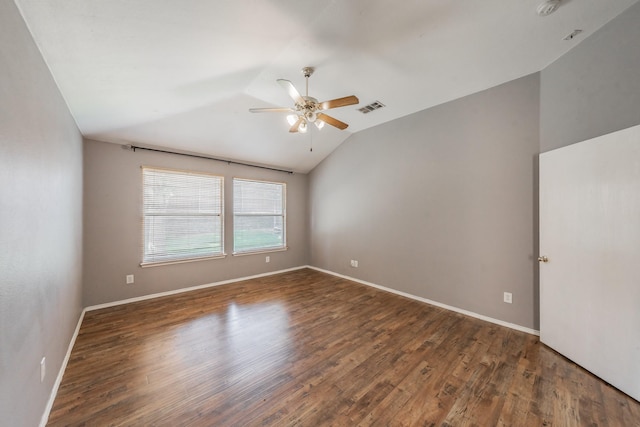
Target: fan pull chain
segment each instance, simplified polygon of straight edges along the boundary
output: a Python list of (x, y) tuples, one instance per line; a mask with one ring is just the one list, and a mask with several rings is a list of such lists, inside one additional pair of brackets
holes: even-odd
[(310, 133), (309, 131), (310, 137), (310, 152), (314, 151), (313, 150), (312, 146), (313, 140), (312, 136), (314, 131), (311, 127), (309, 127)]

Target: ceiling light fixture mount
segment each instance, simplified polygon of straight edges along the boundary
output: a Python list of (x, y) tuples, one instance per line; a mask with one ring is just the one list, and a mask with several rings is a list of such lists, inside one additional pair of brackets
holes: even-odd
[(537, 14), (540, 16), (545, 16), (549, 15), (554, 12), (559, 8), (561, 1), (562, 0), (547, 0), (539, 4), (537, 8)]
[(301, 70), (304, 77), (307, 78), (311, 76), (315, 70), (313, 67), (305, 67)]

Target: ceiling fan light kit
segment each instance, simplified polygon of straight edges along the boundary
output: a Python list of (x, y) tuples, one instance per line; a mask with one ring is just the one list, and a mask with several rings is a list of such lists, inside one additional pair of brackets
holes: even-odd
[(281, 107), (271, 108), (251, 108), (249, 111), (254, 113), (259, 112), (287, 112), (292, 114), (287, 115), (287, 121), (290, 126), (289, 132), (293, 133), (298, 132), (303, 133), (307, 132), (309, 124), (313, 123), (318, 130), (323, 129), (325, 123), (344, 131), (349, 125), (322, 112), (324, 111), (335, 108), (358, 104), (359, 102), (358, 98), (353, 95), (322, 102), (320, 102), (315, 98), (309, 96), (308, 91), (308, 83), (309, 77), (314, 73), (314, 68), (310, 67), (303, 67), (302, 72), (306, 81), (306, 91), (303, 97), (289, 80), (279, 79), (277, 81), (287, 92), (290, 97), (294, 100), (294, 108)]

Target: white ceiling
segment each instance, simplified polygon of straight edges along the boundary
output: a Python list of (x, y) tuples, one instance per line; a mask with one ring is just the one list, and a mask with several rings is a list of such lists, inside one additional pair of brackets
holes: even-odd
[[(153, 145), (294, 170), (308, 172), (354, 132), (485, 89), (542, 69), (638, 0), (563, 0), (557, 12), (547, 17), (537, 17), (536, 7), (542, 0), (330, 0), (15, 0), (84, 137), (115, 143)], [(311, 65), (317, 70), (310, 79), (309, 94), (321, 101), (354, 94), (360, 99), (360, 105), (331, 110), (329, 114), (351, 125), (344, 132), (328, 126), (318, 132), (290, 135), (284, 113), (249, 114), (250, 107), (293, 106), (293, 102), (276, 82), (278, 78), (290, 79), (302, 94), (305, 81), (299, 69)], [(364, 116), (356, 109), (377, 100), (387, 106)], [(576, 28), (585, 31), (572, 41), (562, 39)], [(311, 135), (314, 152), (309, 151)]]

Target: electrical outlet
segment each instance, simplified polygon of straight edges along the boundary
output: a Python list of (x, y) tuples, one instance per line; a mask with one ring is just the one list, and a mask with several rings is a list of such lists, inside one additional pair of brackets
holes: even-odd
[(40, 362), (40, 381), (43, 382), (45, 378), (46, 372), (46, 357), (43, 357)]
[(132, 275), (127, 275), (126, 278), (126, 284), (133, 284), (134, 282), (134, 275), (130, 274)]
[(351, 267), (357, 268), (358, 266), (358, 261), (356, 260), (351, 260), (350, 263)]
[(270, 262), (270, 256), (266, 256), (265, 258), (265, 262), (268, 263)]
[(512, 293), (508, 292), (504, 292), (503, 301), (510, 304), (512, 303)]

